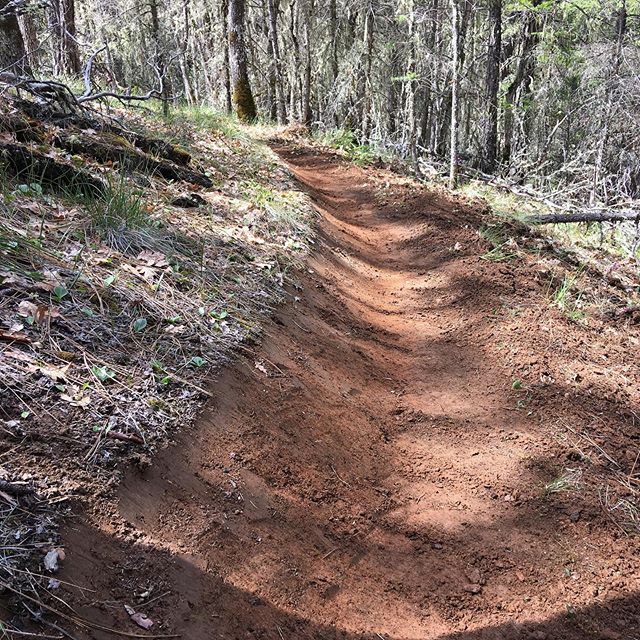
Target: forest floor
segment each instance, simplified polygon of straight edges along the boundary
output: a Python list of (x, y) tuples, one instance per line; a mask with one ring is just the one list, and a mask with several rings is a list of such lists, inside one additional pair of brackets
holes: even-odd
[[(92, 501), (61, 531), (66, 554), (58, 594), (74, 612), (55, 606), (80, 625), (70, 628), (74, 638), (159, 637), (294, 640), (298, 638), (396, 640), (444, 638), (625, 639), (640, 638), (640, 540), (637, 535), (638, 431), (640, 423), (638, 353), (640, 332), (630, 316), (578, 313), (563, 303), (576, 291), (541, 238), (501, 226), (511, 237), (499, 245), (487, 230), (487, 210), (478, 204), (422, 187), (385, 169), (361, 169), (333, 154), (281, 141), (275, 146), (309, 194), (320, 215), (317, 245), (284, 304), (267, 323), (263, 343), (222, 371), (205, 412), (146, 468), (127, 471), (115, 497)], [(592, 289), (604, 294), (601, 281), (592, 276)]]

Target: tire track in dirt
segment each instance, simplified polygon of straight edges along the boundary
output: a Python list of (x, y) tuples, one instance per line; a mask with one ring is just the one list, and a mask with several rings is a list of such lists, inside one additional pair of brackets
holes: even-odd
[[(67, 527), (65, 544), (70, 551), (64, 578), (96, 589), (84, 599), (69, 595), (77, 612), (98, 624), (132, 630), (122, 606), (150, 587), (159, 599), (143, 610), (157, 622), (154, 633), (179, 633), (183, 638), (472, 639), (481, 638), (631, 638), (639, 635), (637, 587), (604, 573), (612, 556), (626, 548), (595, 519), (569, 520), (564, 510), (540, 498), (540, 468), (531, 462), (565, 455), (533, 413), (515, 410), (508, 369), (495, 357), (492, 311), (517, 288), (516, 275), (494, 264), (492, 274), (480, 268), (479, 215), (430, 192), (419, 192), (385, 171), (366, 171), (311, 150), (280, 147), (281, 152), (320, 211), (319, 244), (289, 301), (275, 316), (255, 357), (243, 357), (213, 385), (214, 399), (195, 427), (188, 429), (144, 471), (129, 471), (115, 503), (103, 503)], [(574, 582), (565, 574), (569, 556), (594, 569)], [(107, 638), (113, 634), (94, 630), (77, 637)]]

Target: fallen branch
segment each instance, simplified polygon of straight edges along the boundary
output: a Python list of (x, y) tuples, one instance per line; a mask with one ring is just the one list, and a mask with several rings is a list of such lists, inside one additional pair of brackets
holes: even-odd
[(542, 214), (526, 218), (525, 222), (533, 225), (584, 222), (618, 222), (631, 221), (640, 222), (640, 211), (636, 210), (617, 210), (608, 211), (578, 211), (574, 213), (564, 213)]
[(27, 484), (10, 482), (5, 480), (0, 480), (0, 491), (16, 496), (20, 496), (31, 495), (35, 493), (35, 489), (31, 486)]

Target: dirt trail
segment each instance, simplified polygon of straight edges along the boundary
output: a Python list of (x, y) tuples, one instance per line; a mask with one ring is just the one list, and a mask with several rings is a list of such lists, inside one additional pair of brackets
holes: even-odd
[[(409, 188), (385, 172), (362, 170), (309, 150), (281, 148), (282, 153), (321, 211), (319, 243), (290, 302), (276, 314), (256, 355), (242, 358), (213, 386), (214, 400), (197, 425), (188, 430), (145, 471), (130, 471), (121, 488), (117, 505), (98, 507), (66, 530), (65, 546), (69, 551), (63, 578), (97, 590), (73, 601), (78, 612), (95, 623), (136, 632), (121, 607), (151, 586), (157, 600), (141, 609), (157, 622), (151, 633), (176, 633), (187, 639), (324, 639), (629, 638), (640, 637), (637, 542), (618, 535), (594, 504), (567, 496), (544, 497), (542, 487), (565, 467), (567, 451), (553, 439), (551, 416), (575, 420), (579, 408), (563, 406), (567, 394), (560, 384), (536, 392), (525, 407), (513, 389), (508, 358), (496, 355), (508, 344), (540, 345), (528, 366), (552, 357), (552, 333), (536, 336), (502, 333), (494, 312), (509, 299), (532, 300), (541, 292), (527, 268), (480, 262), (479, 217), (453, 201)], [(101, 639), (115, 635), (93, 630), (76, 635)]]

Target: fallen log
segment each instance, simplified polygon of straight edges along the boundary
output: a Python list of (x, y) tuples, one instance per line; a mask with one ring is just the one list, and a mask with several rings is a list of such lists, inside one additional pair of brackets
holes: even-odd
[(61, 128), (77, 128), (81, 130), (91, 129), (100, 133), (114, 134), (125, 139), (144, 152), (163, 158), (182, 166), (188, 166), (191, 160), (191, 156), (188, 152), (177, 145), (158, 139), (148, 137), (141, 133), (129, 130), (103, 118), (95, 117), (83, 112), (79, 113), (71, 113), (58, 111), (50, 105), (37, 103), (27, 100), (16, 99), (12, 103), (21, 111), (36, 121), (47, 122)]
[(525, 222), (532, 225), (549, 224), (574, 223), (579, 222), (620, 222), (631, 221), (640, 222), (640, 210), (616, 210), (608, 211), (580, 211), (572, 213), (561, 213), (543, 214), (526, 218)]
[(0, 120), (0, 132), (5, 132), (13, 134), (18, 142), (34, 142), (39, 144), (43, 144), (45, 139), (45, 133), (43, 129), (37, 125), (30, 122), (25, 118), (15, 114), (4, 114)]
[(53, 139), (56, 146), (77, 155), (87, 155), (102, 163), (111, 162), (117, 162), (130, 171), (137, 171), (147, 174), (160, 176), (168, 180), (183, 181), (205, 187), (211, 187), (213, 183), (209, 177), (204, 174), (176, 164), (154, 157), (143, 152), (127, 141), (127, 146), (109, 143), (97, 137), (84, 134), (73, 134), (61, 133)]
[(8, 173), (27, 182), (36, 182), (46, 189), (66, 193), (71, 192), (85, 195), (91, 197), (99, 197), (105, 194), (106, 186), (102, 180), (81, 169), (29, 148), (18, 144), (8, 143), (0, 143), (0, 166), (3, 166)]

